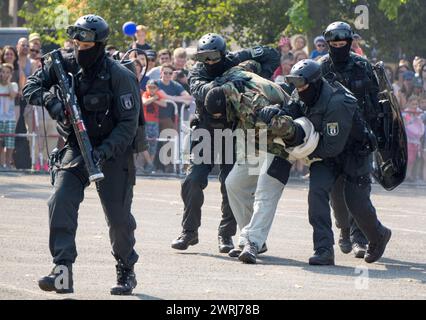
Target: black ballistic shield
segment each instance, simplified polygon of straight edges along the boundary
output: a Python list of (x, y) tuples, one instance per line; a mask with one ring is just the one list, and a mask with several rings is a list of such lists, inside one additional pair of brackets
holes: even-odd
[(379, 83), (379, 103), (380, 111), (377, 126), (373, 129), (377, 139), (378, 147), (374, 153), (373, 174), (375, 180), (387, 190), (392, 190), (404, 181), (406, 175), (407, 165), (407, 138), (399, 104), (393, 92), (392, 86), (386, 74), (383, 62), (381, 61), (374, 65), (374, 71)]

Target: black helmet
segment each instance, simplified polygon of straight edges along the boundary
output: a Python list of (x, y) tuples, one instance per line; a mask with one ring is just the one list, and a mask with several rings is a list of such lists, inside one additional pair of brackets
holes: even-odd
[(310, 83), (314, 83), (321, 79), (321, 68), (319, 63), (313, 60), (309, 59), (304, 59), (295, 64), (292, 68), (289, 75), (285, 77), (288, 83), (295, 85), (296, 87), (300, 87), (306, 84)]
[(109, 27), (105, 20), (101, 17), (97, 15), (90, 14), (81, 17), (76, 21), (74, 25), (67, 28), (67, 33), (71, 39), (75, 39), (84, 42), (100, 42), (104, 43), (107, 41), (109, 34)]
[(194, 57), (196, 61), (205, 62), (208, 60), (213, 61), (218, 61), (222, 59), (225, 54), (226, 48), (226, 43), (223, 37), (218, 34), (212, 33), (208, 33), (200, 38), (197, 45), (197, 51)]
[(224, 54), (226, 49), (226, 44), (225, 40), (221, 35), (213, 33), (208, 33), (200, 38), (197, 45), (197, 53), (203, 52), (206, 51), (218, 51), (222, 54)]
[(339, 22), (334, 22), (329, 25), (326, 29), (323, 34), (325, 39), (327, 42), (334, 41), (353, 40), (353, 37), (354, 33), (350, 25), (344, 22), (338, 21)]

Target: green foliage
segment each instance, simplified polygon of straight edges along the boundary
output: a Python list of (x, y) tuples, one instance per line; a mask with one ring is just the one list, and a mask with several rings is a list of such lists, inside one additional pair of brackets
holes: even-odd
[(397, 18), (398, 14), (398, 10), (401, 5), (407, 3), (407, 0), (380, 0), (379, 5), (379, 9), (382, 10), (389, 19), (389, 20), (393, 20)]
[[(143, 24), (149, 27), (148, 40), (157, 50), (166, 47), (173, 48), (181, 45), (189, 40), (195, 40), (205, 33), (214, 32), (223, 34), (229, 41), (241, 46), (250, 46), (258, 43), (267, 44), (275, 44), (283, 32), (289, 35), (300, 33), (307, 33), (310, 44), (315, 36), (319, 35), (331, 21), (342, 20), (353, 24), (356, 17), (355, 6), (363, 4), (369, 7), (370, 25), (368, 30), (358, 30), (366, 42), (366, 50), (370, 54), (373, 47), (379, 52), (380, 58), (395, 59), (403, 52), (410, 56), (417, 54), (426, 56), (426, 33), (420, 31), (426, 26), (426, 9), (422, 0), (222, 0), (52, 0), (27, 0), (19, 14), (26, 19), (29, 28), (40, 33), (45, 41), (51, 41), (62, 44), (66, 37), (64, 26), (72, 23), (82, 14), (95, 13), (104, 17), (111, 27), (110, 42), (123, 49), (127, 47), (132, 39), (122, 34), (122, 24), (128, 21), (133, 21), (138, 24)], [(64, 14), (63, 8), (69, 10)]]
[(286, 33), (290, 34), (301, 33), (307, 33), (309, 29), (313, 27), (314, 22), (310, 19), (309, 14), (309, 0), (291, 0), (292, 5), (288, 10), (286, 14), (289, 17), (290, 23), (286, 29)]

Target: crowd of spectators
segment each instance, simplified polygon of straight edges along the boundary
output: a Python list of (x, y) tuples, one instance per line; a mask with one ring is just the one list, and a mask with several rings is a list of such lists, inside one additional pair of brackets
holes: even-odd
[[(159, 141), (160, 132), (165, 129), (181, 130), (179, 120), (188, 120), (195, 109), (193, 99), (189, 92), (188, 78), (189, 70), (194, 62), (189, 56), (187, 49), (180, 47), (173, 50), (169, 48), (156, 48), (147, 42), (148, 26), (138, 25), (134, 40), (127, 49), (142, 49), (145, 54), (133, 52), (129, 56), (134, 62), (139, 78), (144, 115), (146, 120), (146, 132), (149, 144), (148, 150), (136, 156), (136, 162), (139, 172), (151, 173), (164, 171), (169, 172), (174, 169), (169, 166), (163, 166), (158, 159), (159, 150), (164, 141)], [(41, 112), (42, 108), (26, 105), (22, 100), (21, 90), (27, 78), (41, 65), (42, 47), (40, 35), (33, 32), (28, 38), (22, 38), (14, 45), (9, 45), (0, 49), (0, 168), (12, 168), (15, 164), (14, 157), (15, 137), (6, 135), (17, 132), (17, 124), (20, 117), (24, 119), (26, 132), (37, 134), (36, 144), (30, 139), (31, 146), (36, 149), (32, 153), (37, 159), (32, 160), (32, 170), (47, 170), (47, 155), (44, 140), (43, 120), (47, 126), (48, 144), (49, 151), (61, 141), (56, 138), (55, 123)], [(415, 182), (426, 181), (426, 59), (416, 57), (411, 63), (406, 60), (386, 64), (386, 71), (392, 83), (394, 92), (399, 102), (405, 123), (408, 140), (408, 161), (407, 180)], [(277, 44), (277, 48), (281, 55), (280, 65), (274, 73), (271, 80), (279, 83), (284, 81), (284, 76), (288, 75), (293, 65), (303, 59), (309, 58), (317, 60), (328, 53), (328, 46), (323, 36), (314, 37), (312, 51), (308, 50), (307, 38), (303, 35), (297, 34), (291, 37), (281, 36)], [(362, 48), (362, 37), (356, 33), (352, 46), (352, 52), (367, 58)], [(305, 177), (308, 171), (301, 162), (296, 162), (291, 175), (301, 178)], [(113, 44), (109, 44), (106, 49), (110, 56), (123, 56)], [(64, 53), (73, 52), (73, 41), (66, 40), (62, 49)], [(191, 108), (185, 108), (184, 119), (180, 119), (183, 104)]]

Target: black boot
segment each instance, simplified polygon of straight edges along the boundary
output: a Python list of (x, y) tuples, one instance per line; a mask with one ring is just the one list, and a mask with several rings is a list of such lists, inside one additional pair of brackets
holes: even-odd
[(249, 241), (247, 241), (247, 242), (244, 247), (244, 248), (238, 258), (238, 259), (244, 263), (251, 264), (255, 264), (258, 252), (258, 250), (256, 244)]
[(364, 244), (355, 242), (352, 245), (352, 247), (354, 254), (356, 258), (364, 258), (367, 248), (368, 247)]
[(371, 241), (368, 245), (368, 248), (366, 253), (364, 259), (367, 263), (372, 263), (380, 259), (384, 252), (387, 244), (389, 241), (391, 237), (391, 230), (387, 228), (383, 227), (384, 229), (383, 233), (378, 243), (371, 243)]
[(350, 228), (343, 228), (340, 230), (340, 234), (338, 244), (342, 253), (347, 254), (351, 252), (352, 250), (352, 244), (350, 238)]
[(184, 230), (179, 237), (172, 242), (171, 247), (178, 250), (186, 250), (190, 245), (194, 245), (198, 243), (199, 242), (198, 237), (198, 232), (196, 231), (186, 231)]
[(333, 248), (321, 248), (317, 250), (316, 250), (313, 256), (309, 258), (309, 264), (312, 265), (334, 265), (334, 252)]
[(38, 284), (41, 290), (46, 291), (55, 291), (56, 293), (63, 294), (72, 293), (74, 292), (73, 287), (73, 281), (72, 264), (68, 263), (62, 264), (57, 264), (52, 270), (49, 275), (46, 276), (39, 279)]
[(133, 267), (129, 268), (124, 266), (121, 262), (118, 262), (116, 266), (117, 280), (117, 284), (113, 287), (112, 287), (110, 291), (111, 295), (132, 295), (132, 290), (136, 287), (137, 283), (136, 278)]
[(231, 237), (218, 236), (218, 244), (219, 252), (222, 253), (229, 253), (233, 248), (234, 250), (234, 245)]
[[(228, 254), (231, 257), (239, 257), (244, 248), (244, 246), (239, 245), (238, 247), (231, 250)], [(258, 252), (258, 254), (260, 254), (264, 253), (268, 250), (267, 247), (266, 243), (264, 243), (262, 247)]]

